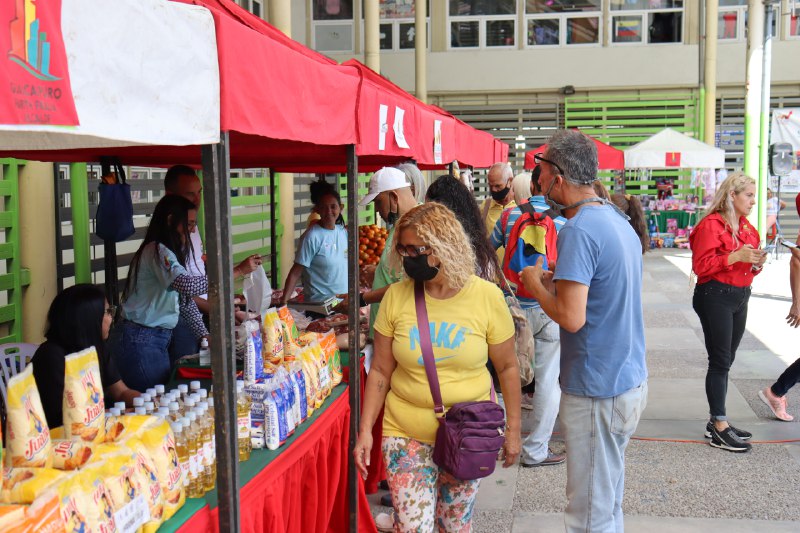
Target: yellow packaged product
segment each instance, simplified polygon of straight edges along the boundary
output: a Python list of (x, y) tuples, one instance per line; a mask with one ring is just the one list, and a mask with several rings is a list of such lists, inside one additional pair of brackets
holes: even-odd
[(185, 503), (184, 479), (176, 447), (175, 438), (169, 425), (166, 421), (156, 420), (153, 424), (149, 424), (146, 431), (142, 432), (139, 439), (145, 447), (156, 469), (156, 475), (161, 485), (164, 501), (164, 520), (168, 519)]
[(108, 478), (104, 475), (103, 462), (77, 473), (59, 484), (57, 488), (60, 498), (60, 512), (67, 532), (113, 533), (117, 531), (115, 516), (117, 506), (108, 482)]
[(311, 348), (313, 355), (315, 365), (319, 374), (319, 389), (317, 394), (319, 401), (318, 408), (330, 393), (332, 386), (330, 371), (325, 354), (320, 343), (311, 344)]
[(69, 440), (53, 440), (53, 467), (60, 470), (74, 470), (79, 468), (88, 462), (92, 455), (92, 446), (85, 442)]
[(68, 478), (70, 474), (63, 471), (50, 468), (21, 468), (3, 468), (2, 494), (0, 498), (3, 503), (18, 504), (30, 504), (45, 489)]
[(29, 364), (23, 371), (10, 379), (7, 388), (7, 455), (6, 464), (13, 467), (50, 467), (52, 463), (52, 448), (49, 430), (43, 410), (39, 393), (33, 375), (33, 364)]
[[(145, 490), (145, 494), (150, 512), (150, 520), (144, 526), (144, 532), (155, 531), (164, 519), (165, 508), (164, 503), (164, 495), (158, 475), (156, 467), (146, 447), (139, 438), (130, 438), (125, 441), (128, 446), (134, 453), (135, 462), (138, 474), (142, 480), (142, 484)], [(151, 431), (151, 426), (147, 426), (147, 431)]]
[(147, 415), (131, 415), (113, 416), (107, 417), (105, 422), (106, 434), (105, 442), (116, 442), (122, 439), (140, 434), (145, 426), (152, 422), (154, 417)]
[(268, 362), (275, 365), (282, 364), (284, 357), (284, 341), (283, 328), (281, 321), (275, 308), (270, 308), (265, 314), (263, 318), (263, 344), (264, 364)]
[(325, 355), (329, 370), (332, 388), (341, 383), (342, 379), (341, 357), (341, 353), (337, 345), (335, 332), (332, 329), (323, 335), (319, 342)]
[(316, 341), (320, 339), (320, 334), (310, 331), (306, 331), (300, 334), (297, 340), (298, 344), (302, 347), (307, 346)]
[(306, 381), (306, 386), (307, 402), (309, 411), (309, 415), (315, 409), (321, 405), (320, 394), (319, 390), (320, 386), (319, 372), (314, 360), (314, 354), (310, 345), (302, 350), (301, 355), (301, 361), (302, 369), (305, 375)]
[(93, 347), (65, 356), (65, 374), (63, 404), (64, 431), (67, 439), (82, 440), (88, 442), (102, 442), (105, 438), (105, 411), (103, 387), (100, 376), (98, 357), (95, 348)]

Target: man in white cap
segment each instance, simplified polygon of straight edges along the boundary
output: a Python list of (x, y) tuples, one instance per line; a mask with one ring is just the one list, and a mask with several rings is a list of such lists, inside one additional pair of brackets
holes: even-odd
[(401, 216), (418, 204), (406, 179), (404, 172), (394, 167), (383, 167), (372, 175), (369, 185), (368, 194), (359, 202), (362, 207), (373, 201), (375, 209), (388, 226), (389, 231), (385, 246), (377, 266), (364, 268), (366, 277), (374, 276), (372, 280), (372, 290), (362, 294), (361, 299), (361, 305), (373, 304), (370, 310), (370, 336), (372, 336), (372, 329), (382, 299), (390, 284), (401, 280), (401, 272), (389, 268), (388, 257), (392, 245), (394, 234), (394, 225)]

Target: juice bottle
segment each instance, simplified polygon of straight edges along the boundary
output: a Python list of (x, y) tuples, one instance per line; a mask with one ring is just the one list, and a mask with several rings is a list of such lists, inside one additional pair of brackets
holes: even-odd
[(237, 415), (238, 439), (239, 461), (245, 461), (249, 459), (252, 447), (250, 433), (251, 419), (250, 415), (251, 401), (250, 397), (244, 391), (244, 382), (237, 380)]

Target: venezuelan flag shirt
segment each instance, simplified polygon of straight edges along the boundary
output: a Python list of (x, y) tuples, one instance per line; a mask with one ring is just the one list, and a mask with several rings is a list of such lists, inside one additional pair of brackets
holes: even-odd
[[(486, 400), (490, 398), (491, 379), (487, 367), (488, 346), (503, 343), (514, 335), (513, 321), (501, 291), (493, 284), (473, 275), (464, 287), (452, 298), (440, 299), (425, 295), (434, 355), (443, 402), (446, 409), (459, 402)], [(375, 325), (376, 332), (392, 338), (392, 353), (397, 363), (391, 378), (391, 387), (386, 399), (383, 426), (383, 436), (412, 438), (424, 443), (434, 444), (438, 424), (421, 352), (415, 305), (413, 279), (392, 284), (383, 298)]]

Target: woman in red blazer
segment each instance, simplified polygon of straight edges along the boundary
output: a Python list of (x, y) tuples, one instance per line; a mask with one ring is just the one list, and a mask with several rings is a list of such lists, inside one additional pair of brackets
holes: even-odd
[(746, 218), (755, 204), (756, 192), (755, 180), (737, 171), (731, 174), (719, 187), (707, 214), (691, 233), (692, 266), (697, 278), (693, 299), (693, 307), (701, 321), (708, 358), (708, 368), (705, 385), (710, 411), (710, 420), (707, 425), (705, 435), (711, 446), (734, 452), (748, 452), (752, 446), (746, 441), (753, 437), (751, 433), (731, 426), (727, 419), (725, 405), (729, 371), (745, 329), (748, 303), (753, 279), (760, 271), (766, 259), (766, 252), (760, 249), (760, 238), (757, 231)]

